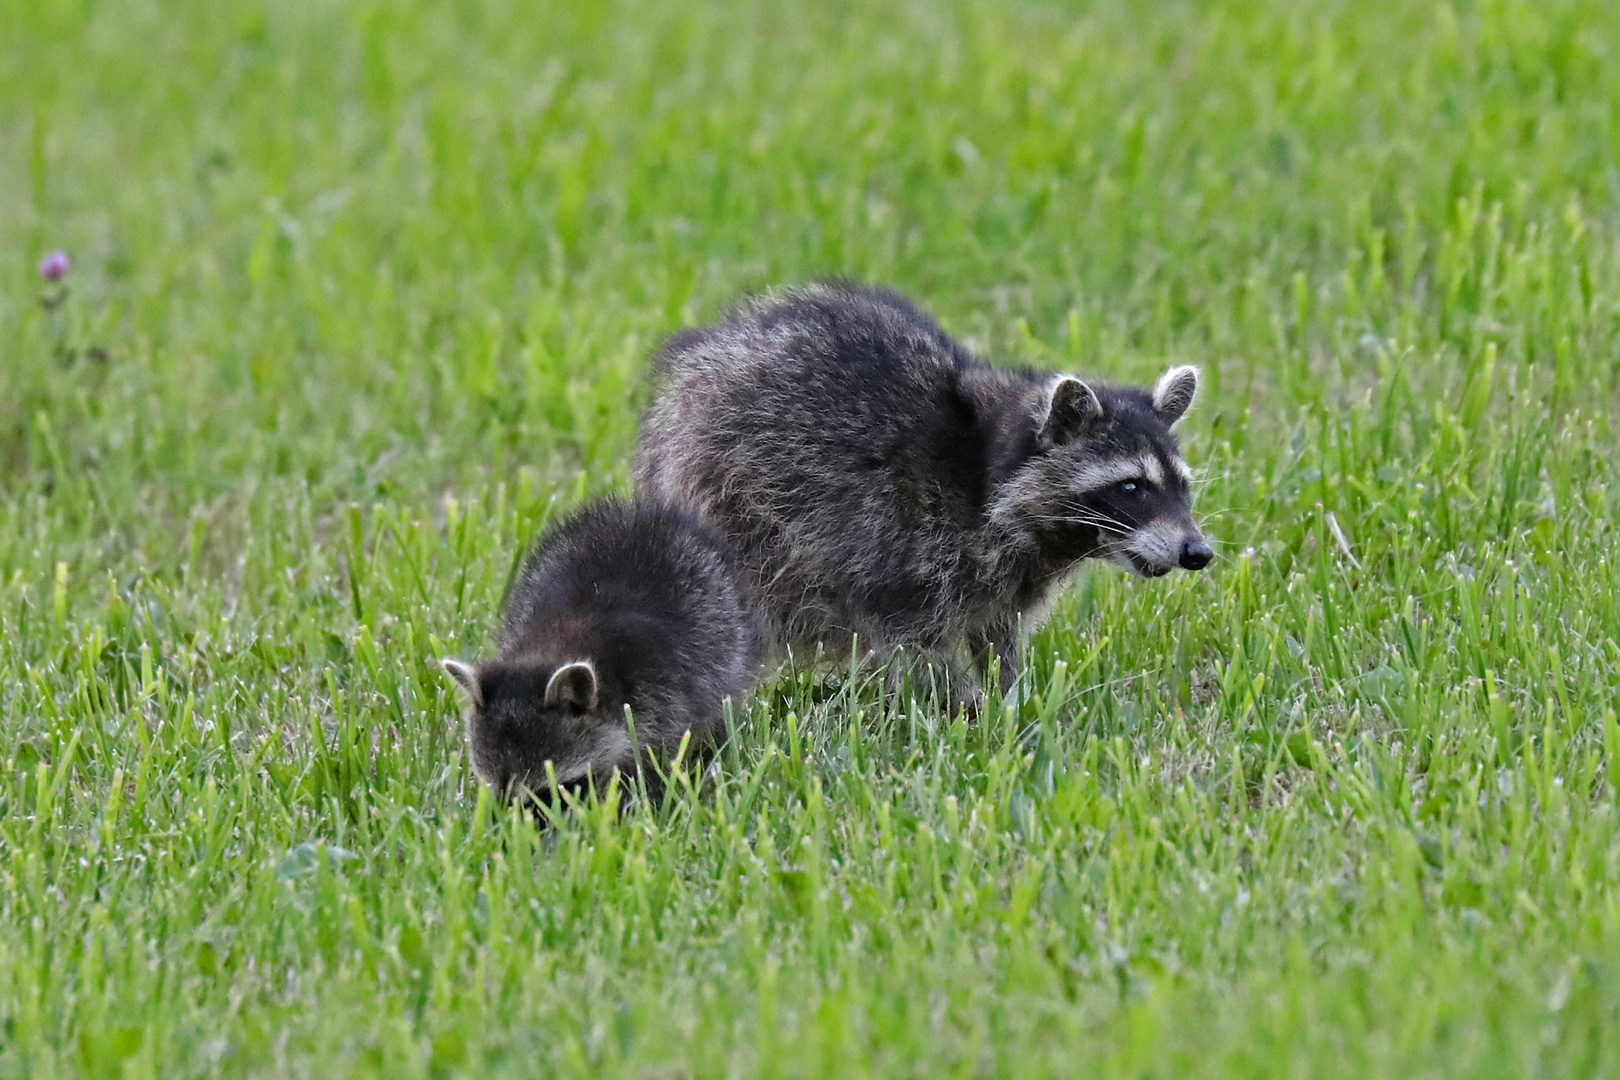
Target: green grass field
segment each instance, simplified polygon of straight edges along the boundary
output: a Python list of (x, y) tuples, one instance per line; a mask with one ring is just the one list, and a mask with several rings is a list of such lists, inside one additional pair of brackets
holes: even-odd
[[(1600, 0), (1159, 3), (941, 2), (216, 3), (0, 0), (0, 1077), (1614, 1076), (1620, 1069), (1620, 552), (1614, 423), (1620, 351), (1620, 6)], [(1181, 431), (1219, 561), (1205, 574), (1134, 581), (1107, 567), (1080, 574), (1031, 645), (1031, 692), (964, 724), (830, 671), (782, 673), (740, 708), (726, 752), (657, 811), (588, 808), (547, 833), (491, 807), (467, 767), (455, 697), (436, 660), (484, 648), (512, 565), (536, 527), (594, 493), (624, 490), (650, 349), (748, 290), (835, 273), (887, 282), (915, 294), (976, 349), (1006, 360), (1144, 381), (1175, 361), (1204, 367), (1204, 397)], [(65, 296), (35, 269), (57, 247), (72, 256)]]

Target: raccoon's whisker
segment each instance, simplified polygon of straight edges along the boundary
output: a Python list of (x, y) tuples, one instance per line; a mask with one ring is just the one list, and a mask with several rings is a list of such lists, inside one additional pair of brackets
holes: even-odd
[(1066, 516), (1057, 516), (1047, 519), (1051, 524), (1067, 524), (1087, 526), (1122, 536), (1129, 536), (1133, 531), (1112, 521), (1107, 521), (1081, 516)]
[(1078, 524), (1096, 528), (1101, 532), (1108, 533), (1123, 538), (1131, 535), (1130, 531), (1094, 522), (1089, 522), (1082, 521), (1078, 522), (1069, 522), (1072, 524)]
[(1075, 515), (1085, 516), (1117, 525), (1124, 526), (1124, 522), (1108, 514), (1090, 507), (1080, 506), (1065, 507), (1065, 512)]
[(1068, 508), (1057, 513), (1053, 516), (1060, 519), (1086, 519), (1125, 528), (1127, 524), (1109, 515), (1093, 510), (1085, 508)]
[(1131, 527), (1116, 518), (1090, 507), (1072, 505), (1064, 508), (1066, 512), (1055, 517), (1054, 520), (1065, 520), (1109, 526), (1127, 532), (1131, 531)]
[(1122, 537), (1129, 537), (1135, 530), (1118, 522), (1108, 521), (1102, 521), (1095, 519), (1083, 519), (1080, 523), (1089, 525)]

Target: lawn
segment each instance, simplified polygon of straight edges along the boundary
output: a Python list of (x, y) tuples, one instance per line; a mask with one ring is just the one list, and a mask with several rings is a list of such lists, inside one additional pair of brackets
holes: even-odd
[[(0, 0), (0, 1077), (1614, 1076), (1620, 1069), (1620, 446), (1620, 5), (1597, 0), (803, 2), (717, 0), (215, 3)], [(1145, 382), (1174, 361), (1201, 365), (1205, 391), (1181, 430), (1217, 563), (1150, 582), (1105, 567), (1079, 573), (1031, 644), (1029, 685), (971, 722), (883, 695), (881, 680), (807, 666), (774, 674), (737, 710), (726, 750), (657, 809), (586, 807), (549, 830), (492, 807), (467, 766), (456, 697), (437, 660), (486, 649), (505, 582), (535, 529), (593, 494), (630, 489), (630, 451), (657, 341), (754, 289), (836, 273), (906, 289), (974, 347), (1000, 360)], [(58, 248), (72, 266), (54, 285), (36, 267)]]

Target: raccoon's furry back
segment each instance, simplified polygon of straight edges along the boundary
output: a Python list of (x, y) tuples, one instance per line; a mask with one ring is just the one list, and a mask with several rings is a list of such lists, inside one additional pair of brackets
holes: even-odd
[(601, 674), (603, 699), (629, 703), (649, 742), (690, 729), (698, 736), (719, 734), (722, 699), (741, 696), (751, 684), (763, 649), (761, 622), (739, 587), (725, 535), (675, 507), (655, 502), (627, 503), (610, 499), (586, 508), (544, 537), (526, 559), (504, 605), (500, 649), (503, 659), (531, 659), (551, 666), (589, 657)]

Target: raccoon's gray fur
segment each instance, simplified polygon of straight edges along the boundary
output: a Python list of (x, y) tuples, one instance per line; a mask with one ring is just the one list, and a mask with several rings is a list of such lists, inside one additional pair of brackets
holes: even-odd
[(1078, 561), (1101, 556), (1144, 576), (1205, 566), (1213, 554), (1190, 514), (1189, 473), (1170, 428), (1190, 407), (1198, 382), (1194, 367), (1171, 368), (1151, 390), (1090, 385), (1074, 376), (992, 368), (978, 361), (903, 295), (880, 288), (834, 283), (793, 289), (744, 307), (716, 326), (677, 333), (654, 359), (662, 388), (644, 419), (637, 454), (638, 492), (689, 508), (730, 536), (777, 647), (847, 649), (851, 635), (881, 653), (917, 647), (951, 679), (958, 700), (975, 701), (978, 685), (957, 663), (969, 652), (982, 664), (994, 649), (1005, 685), (1018, 674), (1019, 630), (1037, 619), (1050, 590)]
[[(762, 629), (735, 579), (726, 538), (681, 510), (662, 504), (607, 501), (591, 506), (547, 534), (530, 553), (506, 600), (497, 657), (474, 666), (447, 659), (443, 665), (469, 698), (468, 731), (475, 770), (502, 797), (549, 796), (552, 776), (560, 788), (606, 787), (612, 771), (635, 777), (638, 746), (646, 761), (671, 756), (689, 731), (697, 754), (725, 735), (723, 702), (749, 690), (762, 654)], [(643, 774), (656, 787), (657, 769)], [(625, 720), (628, 705), (634, 729)]]

